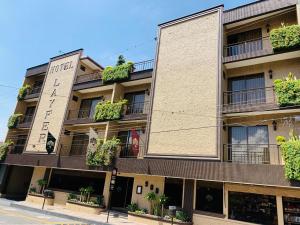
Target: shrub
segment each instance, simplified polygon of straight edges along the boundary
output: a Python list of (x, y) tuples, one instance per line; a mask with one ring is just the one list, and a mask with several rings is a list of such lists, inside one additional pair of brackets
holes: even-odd
[(274, 85), (275, 91), (279, 105), (282, 106), (288, 106), (299, 105), (300, 103), (300, 80), (297, 80), (295, 76), (291, 73), (289, 73), (287, 77), (283, 79), (278, 79), (274, 81)]
[(116, 154), (117, 149), (120, 144), (120, 140), (115, 137), (113, 137), (113, 138), (104, 142), (100, 139), (97, 140), (96, 150), (94, 151), (90, 149), (87, 150), (87, 154), (86, 159), (87, 165), (92, 166), (110, 166)]
[(111, 103), (110, 101), (103, 102), (100, 102), (96, 105), (95, 110), (94, 116), (94, 120), (98, 122), (102, 121), (113, 120), (117, 120), (121, 118), (123, 106), (126, 104), (127, 104), (127, 100), (121, 100), (115, 103)]
[(28, 92), (31, 88), (31, 86), (27, 84), (23, 86), (19, 89), (19, 90), (17, 98), (19, 101), (24, 99), (24, 98), (28, 93)]
[(8, 122), (7, 126), (9, 129), (16, 128), (16, 127), (19, 122), (22, 115), (23, 114), (14, 114), (10, 116)]
[(54, 198), (54, 191), (50, 190), (44, 190), (44, 196), (47, 198)]
[(127, 206), (128, 211), (133, 212), (135, 212), (139, 210), (138, 205), (136, 203), (132, 203)]
[(116, 65), (117, 66), (124, 64), (126, 61), (123, 55), (119, 55)]
[(68, 200), (77, 199), (77, 195), (72, 193), (69, 193), (68, 196)]
[(300, 26), (298, 25), (294, 25), (288, 26), (282, 25), (282, 27), (275, 29), (273, 29), (270, 33), (270, 38), (271, 44), (274, 50), (275, 51), (286, 50), (295, 48), (300, 46)]
[(100, 206), (104, 206), (104, 196), (100, 195), (102, 196), (97, 196), (95, 203), (96, 204), (98, 204)]
[(190, 220), (190, 219), (187, 213), (186, 213), (182, 211), (176, 211), (176, 219), (181, 221), (184, 222), (189, 222)]
[(40, 193), (43, 193), (44, 188), (47, 184), (47, 180), (43, 179), (39, 179), (37, 182), (37, 183), (40, 187)]
[[(285, 170), (285, 175), (288, 179), (300, 181), (300, 141), (298, 137), (293, 135), (292, 135), (289, 140), (285, 141), (279, 142), (283, 158), (284, 158), (285, 166), (284, 164)], [(279, 138), (280, 141), (283, 138)]]
[(32, 187), (29, 189), (29, 193), (37, 193), (37, 191), (36, 187)]
[(133, 68), (133, 64), (132, 62), (128, 62), (115, 66), (116, 67), (107, 66), (104, 70), (102, 74), (102, 79), (104, 83), (105, 83), (124, 80), (129, 78), (129, 74), (132, 70)]
[(14, 143), (10, 140), (8, 140), (8, 141), (1, 144), (0, 147), (0, 161), (6, 160), (5, 159), (7, 154), (9, 150), (9, 146), (10, 146)]

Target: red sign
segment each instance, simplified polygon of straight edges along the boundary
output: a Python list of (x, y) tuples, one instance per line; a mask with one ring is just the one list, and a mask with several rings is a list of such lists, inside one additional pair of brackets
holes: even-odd
[(137, 156), (139, 152), (139, 135), (135, 129), (133, 129), (131, 130), (132, 146), (132, 151), (134, 156)]

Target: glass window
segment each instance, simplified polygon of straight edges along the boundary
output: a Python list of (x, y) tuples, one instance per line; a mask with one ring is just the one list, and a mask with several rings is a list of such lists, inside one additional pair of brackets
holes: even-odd
[(23, 151), (26, 143), (27, 137), (27, 135), (18, 135), (17, 139), (14, 145), (14, 148), (13, 153), (17, 154), (21, 154)]
[(266, 103), (265, 84), (264, 74), (260, 74), (258, 75), (252, 75), (234, 78), (232, 78), (228, 80), (229, 84), (229, 88), (228, 103), (231, 104), (253, 104)]
[[(120, 131), (118, 134), (118, 138), (120, 139), (121, 143), (122, 151), (121, 149), (120, 157), (131, 157), (129, 156), (135, 157), (138, 155), (139, 149), (138, 150), (136, 146), (133, 146), (132, 131), (130, 130), (126, 131)], [(142, 144), (143, 144), (141, 139), (142, 131), (139, 129), (135, 130), (135, 131), (139, 137), (139, 143), (138, 148), (141, 148)]]
[(230, 161), (238, 162), (251, 163), (265, 163), (269, 162), (269, 156), (268, 145), (269, 141), (268, 136), (268, 126), (251, 126), (247, 127), (229, 127), (229, 142), (228, 157)]
[(141, 92), (128, 93), (124, 95), (125, 99), (129, 100), (128, 101), (127, 107), (126, 114), (139, 114), (143, 113), (144, 109), (145, 93), (145, 91), (143, 91)]
[(100, 102), (102, 98), (94, 98), (90, 99), (83, 99), (81, 102), (80, 109), (78, 114), (78, 118), (93, 118), (93, 117), (95, 110), (96, 105)]
[(243, 221), (266, 225), (278, 225), (277, 218), (277, 213), (276, 198), (275, 196), (255, 194), (235, 192), (229, 192), (229, 219), (231, 219)]
[(168, 198), (168, 200), (167, 204), (172, 206), (176, 206), (181, 208), (182, 206), (183, 185), (183, 181), (182, 179), (172, 178), (165, 178), (165, 182), (164, 193)]
[(283, 197), (283, 202), (284, 220), (284, 224), (287, 225), (296, 225), (300, 224), (300, 198), (293, 198)]
[(24, 118), (23, 122), (25, 123), (30, 122), (32, 121), (35, 110), (36, 107), (34, 106), (30, 107), (27, 107)]
[(198, 210), (215, 213), (222, 214), (223, 214), (223, 184), (221, 183), (213, 182), (209, 182), (197, 181), (196, 192), (196, 210)]
[(103, 193), (104, 184), (105, 180), (105, 173), (97, 173), (82, 171), (72, 171), (53, 169), (50, 180), (49, 187), (49, 188), (65, 190), (70, 191), (79, 192), (80, 187), (85, 187), (92, 186), (94, 190), (93, 194), (100, 195), (104, 194)]
[(74, 134), (71, 147), (70, 154), (71, 155), (85, 155), (86, 153), (89, 142), (89, 136), (87, 134), (81, 133), (77, 133), (75, 134)]

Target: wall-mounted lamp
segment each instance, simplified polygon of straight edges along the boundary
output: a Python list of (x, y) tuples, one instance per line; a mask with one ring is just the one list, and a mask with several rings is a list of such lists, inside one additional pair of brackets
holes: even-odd
[(226, 131), (226, 124), (223, 120), (223, 130)]
[(271, 32), (270, 31), (270, 24), (267, 24), (266, 27), (267, 33)]
[(149, 97), (150, 94), (150, 90), (148, 89), (146, 89), (145, 92)]
[(269, 73), (269, 78), (272, 79), (273, 77), (273, 71), (271, 69), (267, 72)]
[(276, 131), (277, 129), (277, 122), (275, 120), (272, 122), (273, 128), (273, 130)]
[(117, 168), (113, 168), (112, 171), (112, 175), (115, 176), (117, 175), (117, 170), (118, 172)]

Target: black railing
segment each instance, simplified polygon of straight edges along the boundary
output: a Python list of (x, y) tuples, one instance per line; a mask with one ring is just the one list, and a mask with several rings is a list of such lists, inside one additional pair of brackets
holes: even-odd
[(80, 109), (78, 110), (69, 110), (69, 111), (68, 115), (67, 120), (71, 120), (84, 119), (91, 119), (92, 121), (93, 117), (94, 111), (92, 111), (89, 109)]
[(29, 93), (30, 94), (36, 94), (41, 92), (42, 85), (37, 86), (33, 87)]
[(134, 103), (127, 104), (125, 107), (125, 115), (140, 114), (148, 114), (149, 112), (149, 102), (132, 102)]
[(225, 144), (223, 148), (224, 148), (224, 161), (229, 162), (239, 163), (254, 164), (281, 164), (281, 157), (279, 149), (277, 145), (263, 144)]
[(25, 144), (15, 144), (17, 145), (13, 145), (13, 147), (11, 149), (10, 154), (22, 154), (24, 150), (25, 146)]
[[(95, 72), (97, 73), (85, 74), (81, 75), (76, 78), (75, 84), (78, 84), (93, 81), (97, 80), (101, 80), (102, 75), (101, 74), (100, 72)], [(132, 71), (133, 73), (153, 69), (154, 61), (155, 60), (149, 60), (141, 62), (135, 63), (134, 64), (133, 71)]]
[(33, 115), (29, 114), (31, 115), (26, 115), (22, 116), (18, 123), (18, 126), (16, 127), (21, 128), (29, 128), (33, 120)]
[(133, 158), (142, 157), (144, 152), (144, 146), (139, 144), (140, 145), (126, 144), (121, 144), (121, 149), (119, 157), (122, 158)]
[(224, 57), (227, 57), (239, 55), (248, 53), (253, 52), (259, 51), (265, 49), (271, 49), (271, 45), (270, 42), (269, 37), (261, 37), (263, 38), (254, 39), (242, 42), (231, 44), (224, 47)]
[(99, 72), (95, 72), (97, 73), (86, 74), (78, 76), (77, 77), (75, 83), (77, 84), (96, 80), (101, 80), (101, 73)]
[(269, 105), (273, 106), (276, 105), (276, 98), (274, 90), (274, 87), (264, 87), (262, 88), (250, 89), (246, 90), (236, 91), (228, 91), (223, 93), (223, 111), (228, 112), (241, 111), (249, 109), (254, 106)]
[(153, 69), (154, 64), (154, 60), (152, 60), (154, 59), (140, 62), (134, 64), (134, 68), (133, 72), (137, 72), (142, 71)]

